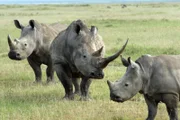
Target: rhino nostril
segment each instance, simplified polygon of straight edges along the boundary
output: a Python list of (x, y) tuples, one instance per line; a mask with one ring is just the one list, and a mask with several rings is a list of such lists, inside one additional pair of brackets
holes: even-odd
[(95, 73), (93, 72), (90, 73), (91, 76), (95, 76)]
[(18, 53), (15, 55), (18, 57), (20, 57), (20, 54)]

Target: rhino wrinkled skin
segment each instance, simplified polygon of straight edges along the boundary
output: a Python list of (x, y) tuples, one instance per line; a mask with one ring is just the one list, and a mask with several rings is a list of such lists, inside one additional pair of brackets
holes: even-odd
[(18, 20), (14, 20), (14, 23), (17, 28), (21, 30), (21, 34), (19, 38), (20, 39), (16, 39), (12, 40), (9, 34), (8, 37), (8, 42), (10, 50), (8, 54), (9, 58), (13, 60), (22, 60), (27, 58), (27, 59), (35, 74), (35, 78), (36, 82), (41, 82), (41, 79), (42, 75), (40, 66), (43, 64), (47, 65), (46, 73), (47, 77), (47, 82), (49, 82), (53, 81), (54, 72), (50, 55), (50, 50), (49, 52), (51, 42), (52, 42), (59, 32), (65, 29), (65, 25), (62, 25), (58, 23), (54, 23), (50, 25), (48, 25), (41, 23), (36, 22), (38, 21), (32, 20), (29, 21), (29, 25), (25, 26), (22, 25)]
[[(81, 94), (81, 100), (90, 100), (88, 92), (91, 83), (91, 79), (89, 78), (102, 79), (104, 76), (103, 69), (107, 66), (109, 62), (113, 60), (119, 56), (125, 48), (127, 41), (126, 43), (121, 50), (118, 51), (115, 55), (105, 58), (103, 58), (105, 51), (105, 46), (101, 36), (98, 34), (98, 30), (95, 26), (91, 26), (90, 30), (88, 28), (85, 24), (85, 23), (80, 20), (76, 20), (78, 21), (73, 21), (68, 27), (67, 29), (61, 32), (60, 33), (51, 44), (51, 55), (55, 70), (59, 79), (61, 82), (65, 90), (65, 94), (64, 99), (68, 99), (70, 100), (74, 99), (74, 95), (75, 93), (80, 94)], [(82, 79), (80, 84), (79, 86), (78, 78)], [(73, 83), (75, 88), (75, 92), (74, 94), (73, 91)]]
[(110, 96), (111, 100), (118, 102), (123, 102), (131, 98), (136, 94), (139, 92), (144, 95), (144, 97), (148, 107), (148, 116), (146, 120), (154, 120), (155, 117), (157, 112), (158, 103), (161, 102), (165, 103), (170, 120), (178, 120), (178, 111), (177, 111), (179, 99), (180, 99), (180, 66), (179, 62), (180, 60), (180, 55), (164, 55), (156, 56), (144, 55), (138, 59), (134, 62), (128, 58), (128, 60), (127, 60), (122, 57), (121, 58), (123, 65), (127, 67), (127, 70), (124, 76), (119, 80), (113, 83), (109, 81), (108, 80), (108, 84), (110, 89)]

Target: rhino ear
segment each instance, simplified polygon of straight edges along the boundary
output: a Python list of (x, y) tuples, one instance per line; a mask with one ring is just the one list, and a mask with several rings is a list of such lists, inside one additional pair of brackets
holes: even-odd
[(130, 56), (128, 59), (128, 61), (132, 68), (136, 68), (138, 65), (138, 64), (131, 60)]
[(130, 63), (129, 64), (129, 60), (128, 62), (124, 57), (123, 59), (122, 55), (120, 55), (122, 63), (125, 67), (128, 67)]
[(30, 20), (29, 23), (29, 24), (32, 28), (33, 30), (35, 26), (35, 21), (34, 20)]
[(92, 52), (92, 56), (98, 57), (101, 56), (102, 51), (103, 49), (103, 45), (101, 48), (93, 53)]
[(14, 25), (19, 29), (23, 29), (23, 27), (18, 20), (14, 20)]
[(95, 26), (91, 26), (91, 30), (90, 31), (94, 34), (92, 35), (96, 35), (98, 31), (98, 28)]
[(128, 63), (131, 64), (131, 57), (128, 57)]
[(75, 28), (75, 32), (78, 34), (79, 34), (81, 29), (80, 25), (77, 24)]

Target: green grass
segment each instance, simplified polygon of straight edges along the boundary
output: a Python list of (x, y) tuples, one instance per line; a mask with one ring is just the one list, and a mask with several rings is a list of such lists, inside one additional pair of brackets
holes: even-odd
[[(89, 27), (93, 25), (97, 26), (100, 34), (102, 35), (106, 46), (106, 57), (116, 52), (125, 42), (128, 37), (130, 39), (126, 49), (122, 55), (126, 57), (130, 56), (134, 60), (144, 54), (158, 55), (163, 54), (180, 54), (180, 16), (180, 3), (159, 3), (153, 4), (149, 3), (147, 4), (127, 4), (127, 8), (121, 8), (121, 4), (93, 4), (71, 5), (0, 5), (0, 34), (1, 38), (0, 43), (0, 104), (0, 119), (3, 120), (78, 120), (144, 120), (147, 115), (147, 107), (143, 98), (140, 94), (138, 94), (130, 100), (121, 104), (110, 101), (109, 96), (109, 91), (106, 80), (114, 81), (120, 78), (124, 74), (125, 70), (121, 63), (119, 58), (113, 62), (104, 70), (105, 74), (105, 78), (102, 80), (94, 80), (90, 88), (90, 93), (93, 99), (94, 100), (86, 102), (80, 101), (78, 95), (74, 101), (65, 101), (61, 100), (64, 94), (64, 89), (56, 76), (57, 84), (51, 85), (46, 85), (45, 66), (42, 66), (43, 70), (43, 84), (39, 85), (33, 84), (34, 78), (33, 72), (26, 60), (20, 61), (14, 61), (9, 59), (7, 55), (9, 49), (7, 41), (7, 35), (10, 34), (14, 38), (19, 37), (20, 31), (14, 25), (12, 20), (17, 19), (25, 26), (31, 18), (43, 23), (51, 23), (59, 21), (61, 23), (69, 25), (74, 20), (81, 19), (85, 21)], [(158, 120), (167, 120), (168, 116), (164, 104), (160, 104), (156, 118)], [(180, 110), (178, 112), (180, 115)]]

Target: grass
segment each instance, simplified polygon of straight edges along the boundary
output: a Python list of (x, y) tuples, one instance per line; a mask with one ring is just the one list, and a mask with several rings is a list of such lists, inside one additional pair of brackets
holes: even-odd
[[(0, 90), (0, 119), (3, 120), (60, 120), (135, 120), (142, 120), (146, 118), (147, 114), (147, 107), (143, 98), (139, 93), (129, 101), (119, 104), (109, 100), (109, 91), (106, 80), (114, 81), (120, 78), (125, 72), (125, 68), (122, 66), (119, 58), (113, 62), (104, 70), (105, 74), (105, 78), (102, 80), (94, 80), (90, 88), (90, 93), (93, 99), (94, 100), (88, 102), (78, 101), (78, 95), (74, 101), (62, 101), (61, 99), (64, 94), (64, 90), (56, 77), (57, 84), (49, 85), (45, 85), (46, 80), (45, 69), (46, 68), (43, 64), (43, 84), (39, 85), (33, 84), (34, 78), (33, 72), (26, 60), (20, 61), (13, 61), (8, 58), (7, 54), (9, 50), (7, 40), (7, 35), (10, 34), (14, 38), (18, 38), (20, 34), (20, 30), (16, 29), (13, 23), (13, 19), (17, 19), (24, 25), (26, 25), (30, 19), (34, 19), (44, 23), (52, 23), (58, 21), (63, 24), (69, 24), (74, 20), (81, 19), (85, 21), (89, 26), (94, 25), (98, 27), (99, 32), (103, 37), (106, 47), (106, 56), (109, 56), (121, 48), (127, 38), (129, 38), (129, 42), (123, 56), (127, 57), (130, 56), (134, 60), (144, 54), (158, 55), (163, 54), (180, 54), (180, 41), (179, 43), (180, 36), (179, 31), (180, 33), (180, 3), (158, 3), (150, 4), (152, 3), (145, 4), (139, 3), (141, 4), (127, 4), (127, 8), (122, 8), (120, 4), (93, 4), (71, 5), (0, 5), (0, 34), (1, 38), (0, 43)], [(157, 120), (167, 120), (168, 116), (164, 104), (159, 104), (158, 113), (156, 117)]]

